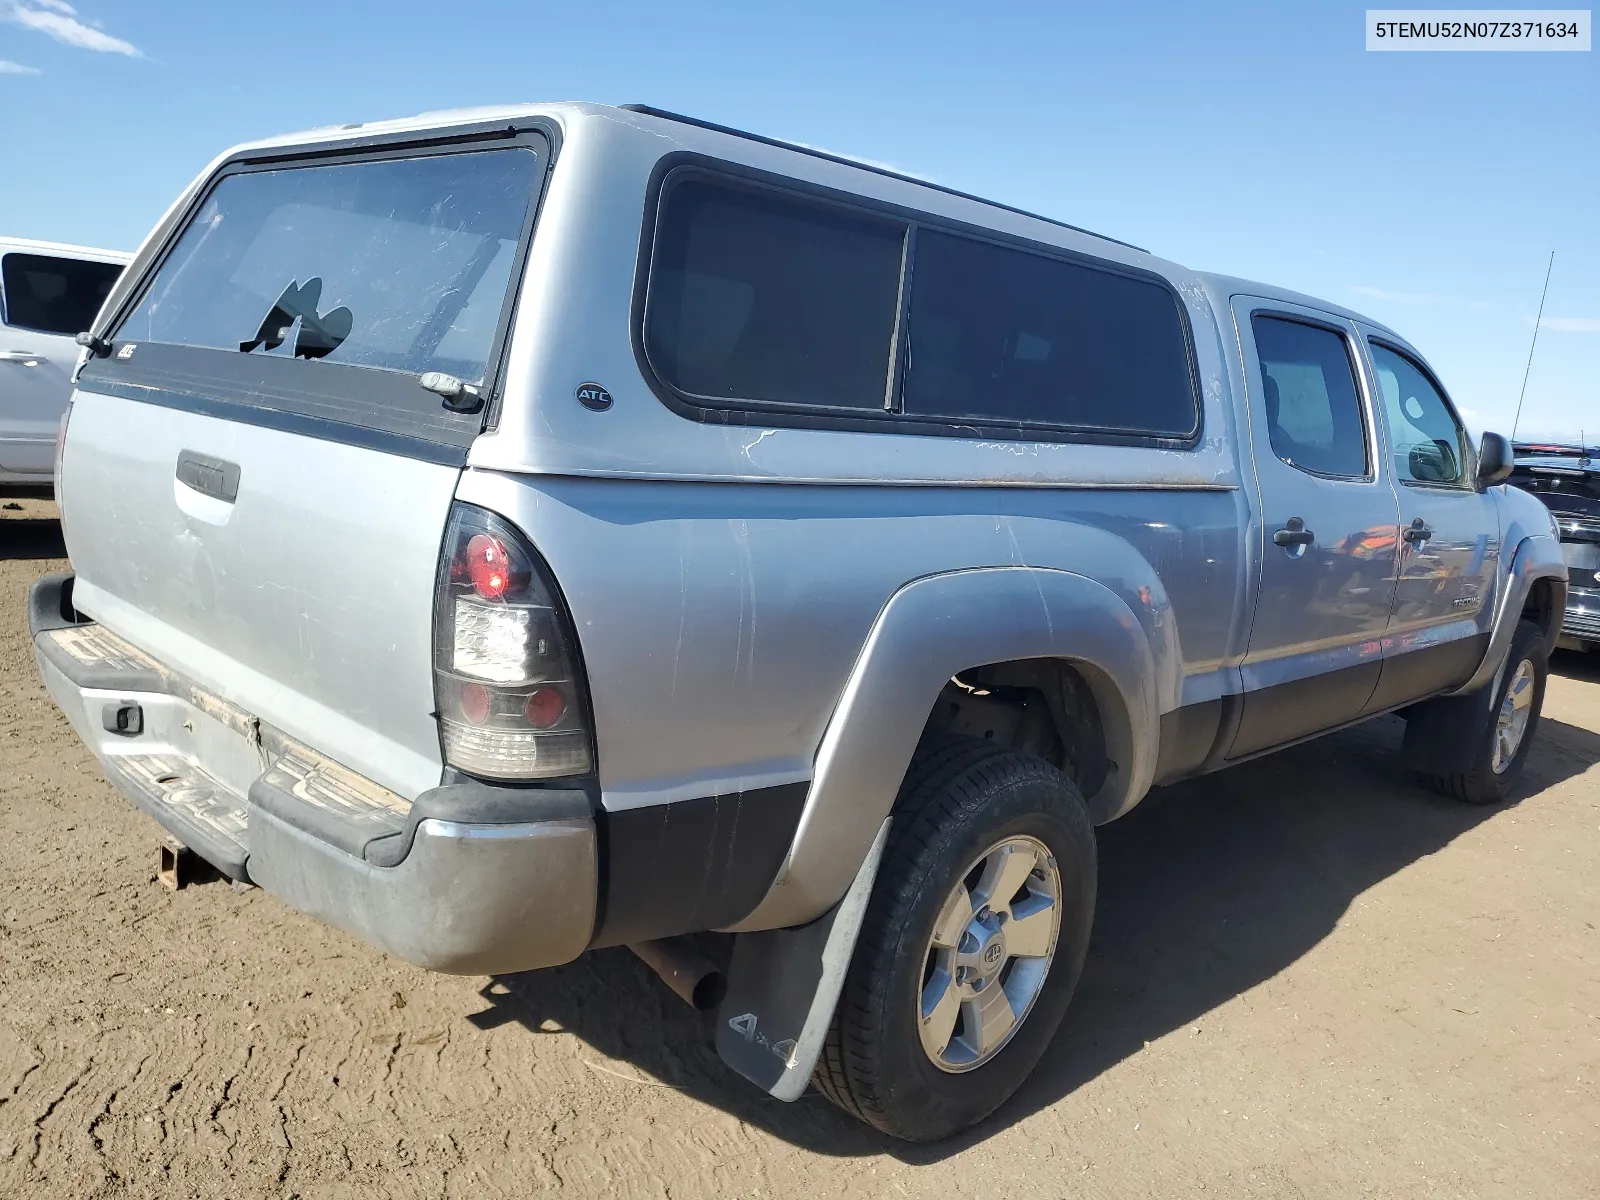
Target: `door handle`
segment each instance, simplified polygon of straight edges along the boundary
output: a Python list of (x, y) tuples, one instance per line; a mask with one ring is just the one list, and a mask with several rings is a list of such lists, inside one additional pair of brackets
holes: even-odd
[(1281, 547), (1307, 546), (1315, 542), (1314, 532), (1306, 528), (1302, 519), (1298, 517), (1291, 517), (1283, 528), (1276, 530), (1273, 535), (1273, 543)]
[(240, 476), (240, 467), (234, 463), (184, 449), (179, 455), (176, 466), (176, 478), (183, 484), (199, 493), (230, 504), (236, 501)]
[(1433, 531), (1420, 516), (1413, 520), (1411, 524), (1403, 530), (1402, 535), (1403, 540), (1408, 543), (1420, 543), (1429, 540), (1433, 535)]
[(43, 355), (21, 350), (0, 351), (0, 362), (17, 363), (26, 366), (35, 366), (48, 361)]

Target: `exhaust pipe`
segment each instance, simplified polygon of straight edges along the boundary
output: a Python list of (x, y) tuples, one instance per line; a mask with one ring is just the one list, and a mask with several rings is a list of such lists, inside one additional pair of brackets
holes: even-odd
[(628, 948), (663, 980), (673, 992), (697, 1010), (708, 1011), (720, 1004), (727, 991), (726, 975), (702, 954), (692, 937), (687, 935), (629, 944)]

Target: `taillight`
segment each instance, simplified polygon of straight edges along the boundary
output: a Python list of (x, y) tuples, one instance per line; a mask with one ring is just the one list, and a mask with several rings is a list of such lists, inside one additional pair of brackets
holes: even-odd
[(445, 536), (435, 609), (434, 655), (437, 704), (446, 763), (466, 773), (497, 779), (541, 779), (589, 773), (594, 763), (573, 633), (547, 567), (520, 532), (502, 518), (471, 505), (455, 505)]
[(483, 599), (494, 601), (502, 599), (511, 582), (511, 570), (508, 551), (499, 538), (480, 533), (469, 538), (466, 548), (466, 559), (468, 574), (474, 590)]

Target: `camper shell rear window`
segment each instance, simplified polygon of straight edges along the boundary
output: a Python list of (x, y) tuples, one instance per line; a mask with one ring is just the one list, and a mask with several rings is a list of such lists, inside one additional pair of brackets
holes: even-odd
[[(211, 183), (113, 330), (113, 353), (85, 367), (84, 384), (157, 402), (297, 428), (296, 420), (451, 448), (445, 457), (458, 459), (483, 425), (483, 404), (492, 385), (549, 156), (549, 142), (537, 133), (293, 162), (235, 163)], [(454, 376), (474, 391), (453, 408), (418, 382), (429, 371)]]

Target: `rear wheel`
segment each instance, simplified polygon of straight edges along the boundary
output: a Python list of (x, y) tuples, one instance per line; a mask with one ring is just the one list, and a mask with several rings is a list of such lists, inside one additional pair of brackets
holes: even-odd
[(1548, 672), (1548, 649), (1538, 625), (1526, 620), (1520, 621), (1497, 684), (1484, 690), (1484, 703), (1489, 706), (1488, 720), (1477, 723), (1482, 732), (1473, 758), (1464, 770), (1427, 775), (1428, 783), (1439, 792), (1472, 804), (1497, 804), (1507, 799), (1519, 778), (1538, 725)]
[(817, 1086), (837, 1104), (887, 1134), (924, 1142), (951, 1135), (990, 1114), (1027, 1078), (1057, 1030), (1081, 972), (1092, 922), (1096, 877), (1095, 842), (1087, 808), (1073, 784), (1045, 760), (965, 737), (946, 741), (918, 756), (902, 788), (882, 865), (817, 1073)]

